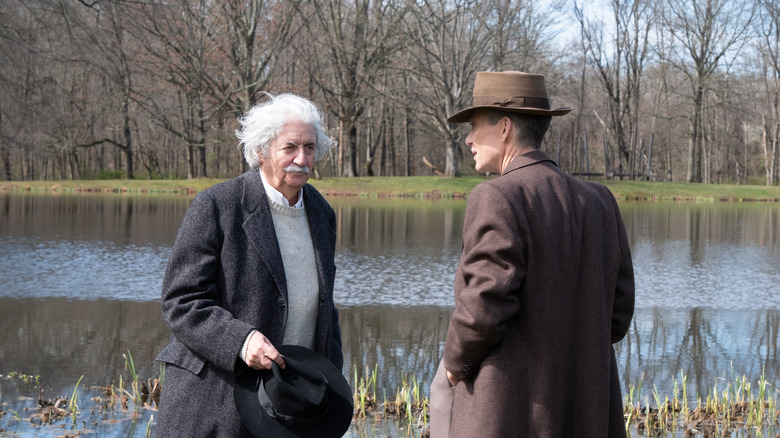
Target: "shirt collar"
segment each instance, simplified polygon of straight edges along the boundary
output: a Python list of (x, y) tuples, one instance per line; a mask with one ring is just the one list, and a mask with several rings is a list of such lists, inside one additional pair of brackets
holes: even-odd
[(294, 205), (290, 205), (288, 200), (284, 196), (284, 195), (272, 186), (270, 184), (266, 179), (260, 169), (258, 169), (265, 191), (268, 197), (271, 201), (275, 202), (284, 206), (288, 206), (294, 208), (303, 208), (303, 198), (302, 193), (303, 189), (301, 189), (298, 197), (298, 201)]

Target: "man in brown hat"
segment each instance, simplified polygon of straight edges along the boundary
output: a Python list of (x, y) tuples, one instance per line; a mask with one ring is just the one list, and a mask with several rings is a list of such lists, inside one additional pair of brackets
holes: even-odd
[(476, 78), (472, 105), (448, 118), (448, 122), (471, 124), (466, 143), (474, 156), (477, 170), (501, 175), (477, 186), (469, 196), (464, 223), (462, 252), (455, 282), (455, 309), (448, 328), (443, 359), (431, 386), (431, 437), (602, 437), (625, 436), (620, 383), (612, 344), (621, 340), (629, 328), (634, 306), (634, 278), (628, 238), (614, 196), (602, 185), (575, 179), (561, 170), (540, 147), (552, 117), (567, 114), (572, 108), (551, 109), (543, 76), (518, 72), (479, 72)]

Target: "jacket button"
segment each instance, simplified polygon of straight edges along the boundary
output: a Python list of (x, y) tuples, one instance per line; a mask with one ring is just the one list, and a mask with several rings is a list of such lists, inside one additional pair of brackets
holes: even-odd
[(284, 298), (280, 297), (279, 297), (277, 301), (277, 303), (280, 307), (284, 307), (286, 304)]

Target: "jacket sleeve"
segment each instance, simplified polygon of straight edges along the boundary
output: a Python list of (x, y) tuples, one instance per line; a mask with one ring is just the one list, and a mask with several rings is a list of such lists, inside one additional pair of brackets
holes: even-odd
[(633, 266), (631, 253), (627, 233), (617, 203), (610, 192), (610, 197), (612, 200), (618, 226), (618, 234), (621, 259), (618, 271), (613, 305), (611, 335), (611, 342), (616, 343), (623, 339), (627, 333), (634, 313), (635, 295), (635, 287)]
[(511, 208), (511, 203), (497, 189), (484, 185), (476, 187), (470, 195), (464, 219), (463, 246), (455, 283), (455, 308), (448, 328), (444, 356), (444, 364), (446, 369), (461, 379), (468, 379), (474, 376), (482, 361), (502, 338), (510, 319), (518, 314), (520, 306), (520, 298), (518, 294), (526, 272), (526, 260), (523, 234), (518, 228), (518, 212)]
[(221, 298), (218, 283), (220, 272), (220, 253), (224, 236), (219, 227), (218, 209), (213, 199), (205, 192), (195, 198), (180, 227), (164, 277), (162, 291), (162, 313), (175, 339), (200, 360), (205, 360), (225, 370), (234, 370), (240, 350), (246, 337), (254, 327), (237, 319), (227, 310), (220, 305)]

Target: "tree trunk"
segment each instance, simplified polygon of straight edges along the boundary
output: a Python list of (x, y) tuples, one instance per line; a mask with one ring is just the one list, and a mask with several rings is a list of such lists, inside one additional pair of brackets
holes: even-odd
[(411, 176), (414, 174), (413, 167), (412, 147), (414, 136), (414, 132), (412, 128), (412, 123), (411, 110), (408, 106), (403, 110), (405, 111), (404, 126), (404, 144), (406, 155), (404, 174), (404, 176)]
[(347, 127), (347, 168), (344, 176), (349, 177), (356, 177), (360, 175), (357, 169), (357, 127), (353, 120), (349, 119), (345, 123)]
[(445, 176), (450, 177), (459, 177), (460, 175), (459, 166), (460, 162), (461, 154), (460, 142), (456, 139), (453, 138), (448, 146), (446, 150), (446, 157)]
[(207, 160), (206, 139), (208, 130), (205, 124), (205, 117), (203, 109), (203, 101), (200, 99), (198, 110), (198, 133), (199, 137), (198, 142), (198, 147), (200, 155), (200, 171), (199, 176), (204, 178), (208, 177), (207, 168)]
[(694, 146), (695, 144), (695, 140), (693, 134), (693, 124), (692, 122), (689, 124), (691, 132), (689, 136), (688, 143), (688, 162), (686, 180), (689, 182), (695, 182), (695, 150)]
[(4, 180), (9, 181), (11, 180), (11, 175), (10, 156), (10, 152), (8, 147), (2, 147), (3, 163), (3, 172)]
[(195, 174), (194, 169), (195, 171), (194, 162), (194, 148), (191, 144), (187, 144), (187, 179), (193, 179)]

